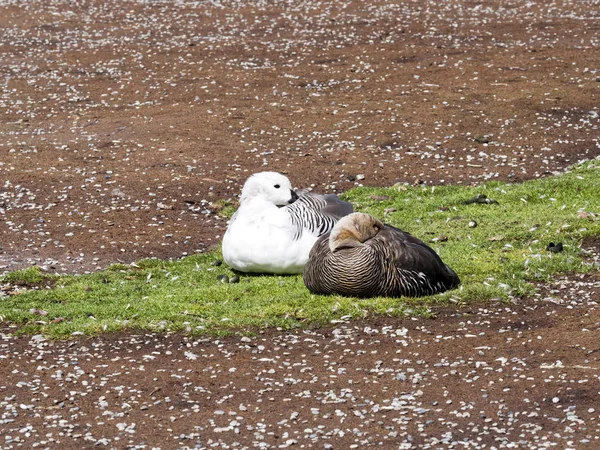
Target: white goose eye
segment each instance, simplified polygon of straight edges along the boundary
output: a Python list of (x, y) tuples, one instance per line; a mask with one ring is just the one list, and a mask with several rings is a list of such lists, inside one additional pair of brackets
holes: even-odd
[(279, 184), (275, 184), (274, 187), (274, 188), (279, 189), (280, 187), (280, 185)]

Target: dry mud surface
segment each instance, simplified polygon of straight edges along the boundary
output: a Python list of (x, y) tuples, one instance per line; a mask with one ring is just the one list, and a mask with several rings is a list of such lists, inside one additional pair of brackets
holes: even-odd
[[(0, 272), (35, 265), (52, 272), (84, 272), (145, 257), (174, 258), (211, 248), (219, 242), (226, 223), (218, 214), (224, 200), (234, 204), (245, 177), (259, 169), (286, 172), (296, 187), (337, 193), (357, 185), (391, 185), (397, 182), (432, 184), (470, 184), (492, 179), (519, 181), (561, 172), (570, 164), (600, 155), (600, 6), (597, 1), (223, 1), (0, 1)], [(480, 305), (468, 311), (439, 311), (436, 319), (337, 324), (328, 329), (291, 333), (269, 331), (252, 338), (203, 339), (137, 333), (52, 343), (40, 337), (15, 337), (5, 328), (0, 345), (0, 448), (395, 448), (600, 448), (599, 279), (594, 275), (560, 279), (520, 305)]]

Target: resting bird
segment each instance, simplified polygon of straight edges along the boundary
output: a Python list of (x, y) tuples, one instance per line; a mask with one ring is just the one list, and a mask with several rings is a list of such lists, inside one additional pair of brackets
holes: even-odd
[(376, 296), (397, 297), (401, 296), (414, 297), (436, 294), (456, 287), (461, 282), (456, 273), (440, 259), (433, 249), (408, 233), (389, 225), (384, 224), (372, 216), (362, 213), (353, 213), (339, 220), (330, 233), (320, 237), (314, 245), (304, 269), (304, 283), (311, 292), (317, 294), (335, 294), (359, 297), (372, 297)]
[(310, 250), (318, 237), (330, 231), (339, 218), (353, 212), (353, 205), (340, 199), (334, 195), (319, 195), (306, 192), (299, 195), (294, 191), (288, 178), (280, 173), (272, 172), (260, 172), (249, 177), (243, 187), (240, 199), (240, 207), (231, 219), (223, 239), (222, 246), (224, 260), (233, 269), (244, 272), (287, 274), (301, 273), (309, 255)]

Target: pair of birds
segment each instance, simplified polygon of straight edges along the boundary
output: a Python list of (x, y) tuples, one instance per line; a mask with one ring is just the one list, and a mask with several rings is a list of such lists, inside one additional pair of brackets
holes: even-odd
[(434, 250), (418, 239), (365, 213), (354, 212), (352, 204), (341, 200), (335, 195), (322, 195), (305, 192), (295, 193), (287, 177), (277, 172), (261, 172), (250, 176), (243, 186), (239, 208), (230, 221), (222, 243), (223, 258), (231, 268), (243, 272), (287, 274), (302, 273), (305, 284), (313, 294), (336, 294), (360, 297), (386, 296), (391, 297), (405, 296), (412, 297), (436, 294), (456, 287), (460, 281), (455, 272), (441, 260)]

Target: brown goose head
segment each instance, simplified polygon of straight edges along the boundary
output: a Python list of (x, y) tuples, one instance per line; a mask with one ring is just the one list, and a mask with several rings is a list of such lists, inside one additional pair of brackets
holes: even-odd
[(332, 253), (343, 248), (359, 247), (363, 246), (365, 241), (372, 238), (384, 228), (384, 224), (373, 216), (363, 213), (353, 213), (341, 218), (336, 224), (330, 233), (329, 242), (329, 247)]

